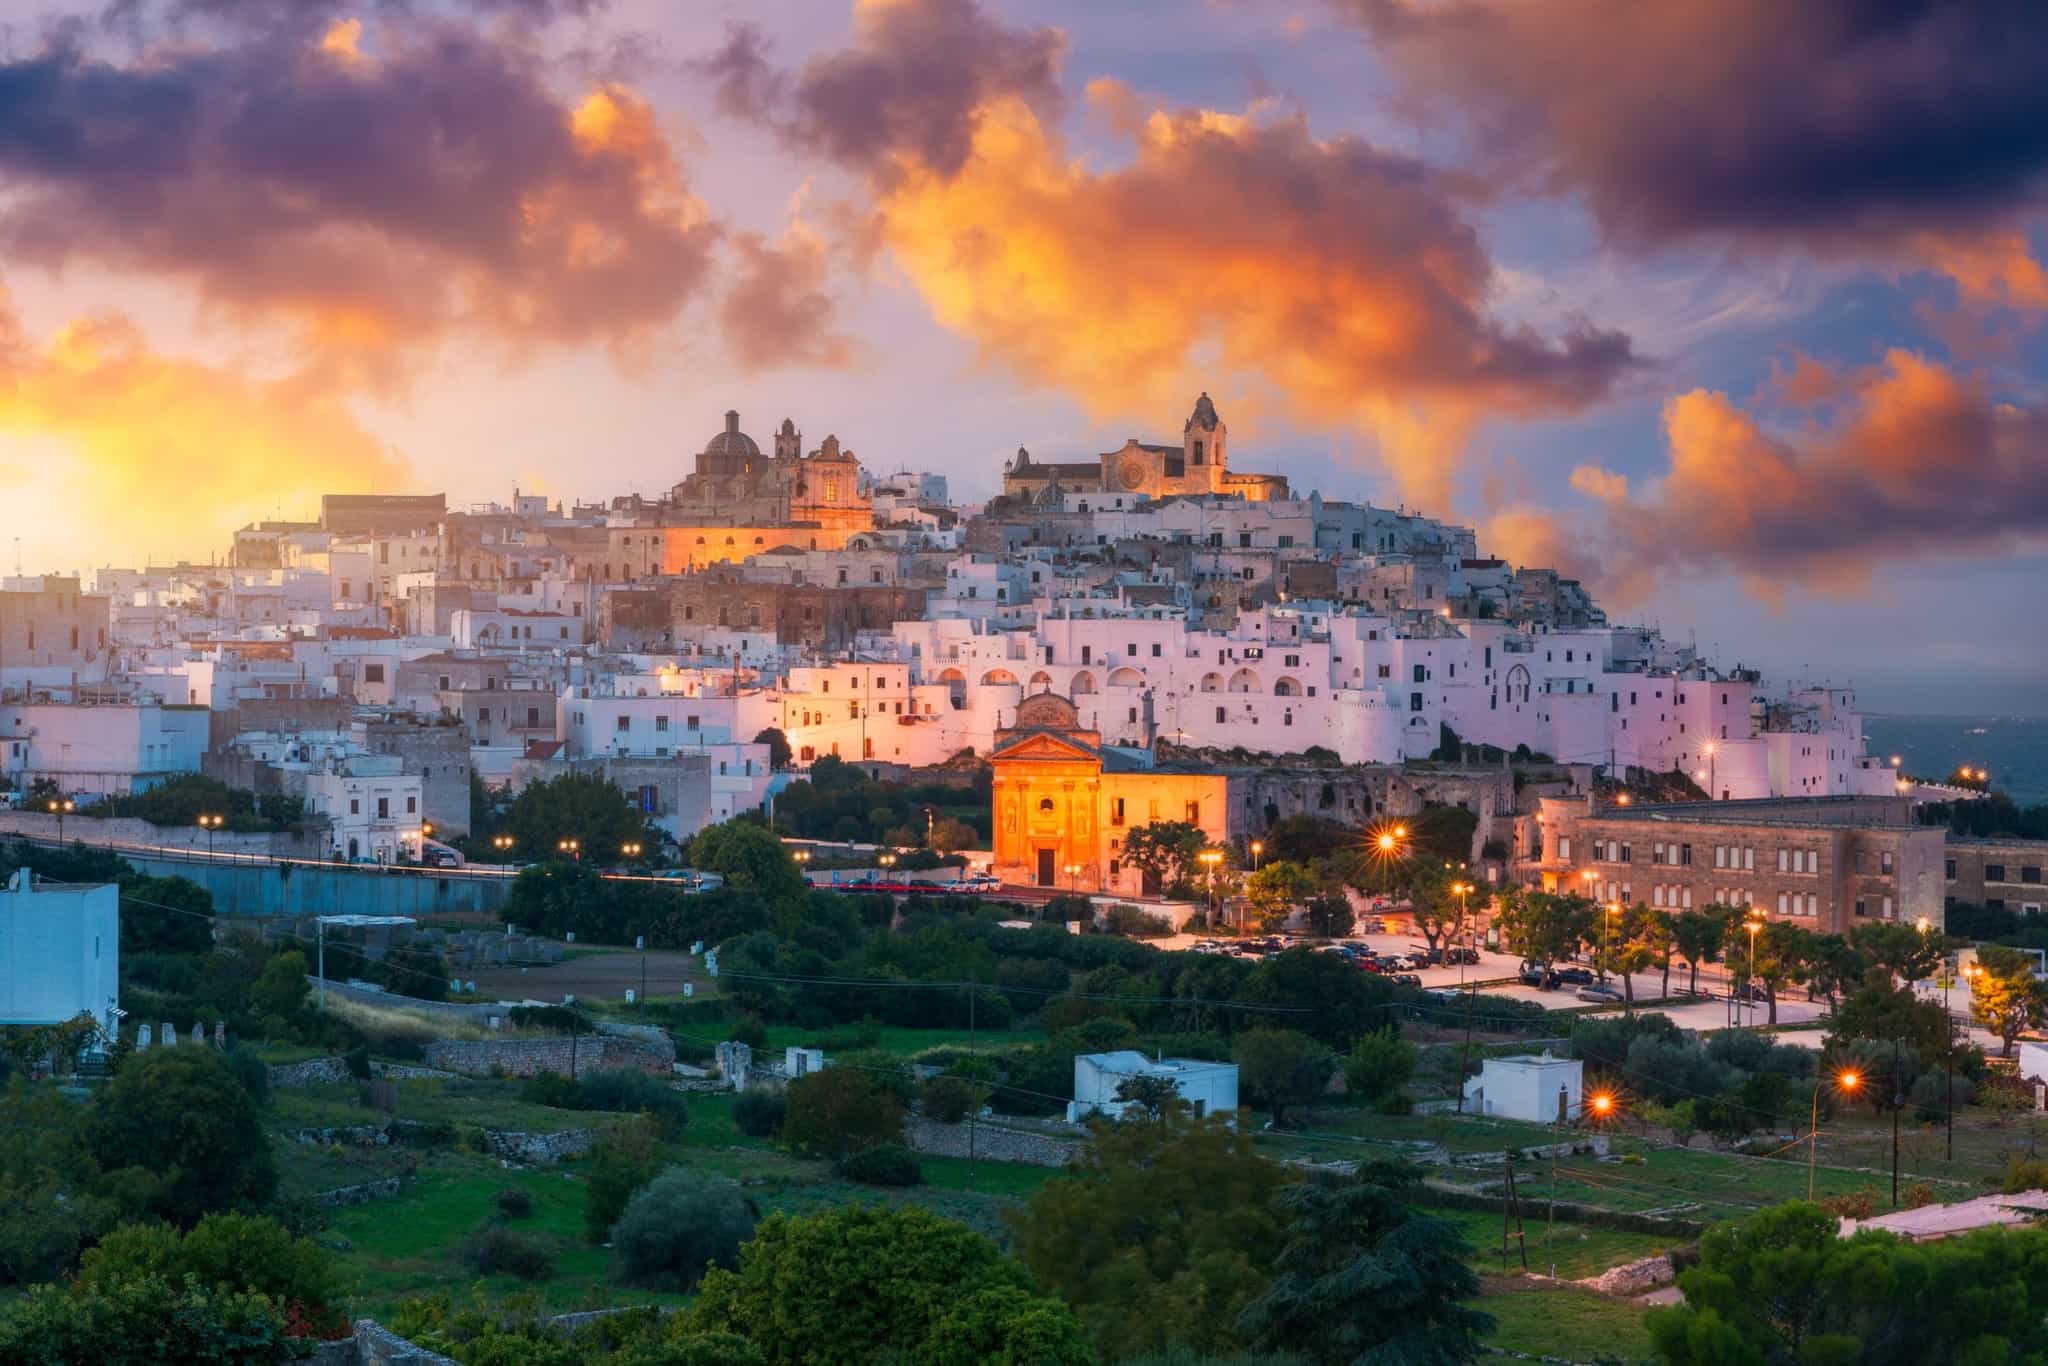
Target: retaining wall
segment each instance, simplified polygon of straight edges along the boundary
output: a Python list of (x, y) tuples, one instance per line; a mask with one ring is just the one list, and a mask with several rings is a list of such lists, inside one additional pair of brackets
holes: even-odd
[(428, 1043), (422, 1051), (427, 1065), (473, 1076), (501, 1074), (514, 1077), (530, 1077), (546, 1071), (568, 1076), (610, 1069), (633, 1069), (664, 1077), (670, 1074), (674, 1058), (672, 1046), (664, 1053), (640, 1042), (603, 1035), (584, 1035), (574, 1038), (468, 1041), (445, 1040)]
[(517, 1131), (483, 1130), (483, 1137), (490, 1151), (501, 1158), (532, 1164), (550, 1164), (586, 1154), (595, 1144), (595, 1131), (586, 1128), (537, 1134)]
[[(972, 1156), (995, 1161), (1009, 1161), (1049, 1167), (1064, 1167), (1085, 1146), (1085, 1135), (1066, 1137), (1020, 1129), (1013, 1129), (988, 1121), (979, 1121), (972, 1126)], [(905, 1134), (906, 1146), (917, 1152), (950, 1157), (969, 1157), (970, 1125), (965, 1122), (949, 1125), (922, 1117), (911, 1117), (906, 1123)]]
[(322, 1191), (317, 1198), (321, 1208), (336, 1208), (357, 1206), (379, 1199), (395, 1197), (402, 1189), (402, 1178), (396, 1176), (365, 1183)]

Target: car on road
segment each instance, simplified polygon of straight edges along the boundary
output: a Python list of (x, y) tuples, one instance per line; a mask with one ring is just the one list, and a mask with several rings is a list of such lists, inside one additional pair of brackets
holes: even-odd
[(1593, 984), (1596, 980), (1592, 971), (1584, 967), (1568, 966), (1555, 969), (1553, 975), (1558, 982), (1566, 984), (1584, 986)]
[(1737, 1001), (1748, 1003), (1768, 1003), (1768, 994), (1763, 987), (1750, 983), (1744, 983), (1735, 987), (1730, 994)]
[(1461, 946), (1446, 947), (1441, 953), (1442, 964), (1453, 966), (1460, 965), (1478, 965), (1480, 961), (1478, 950)]
[(1577, 993), (1577, 999), (1584, 1002), (1608, 1004), (1622, 1002), (1625, 996), (1620, 990), (1608, 985), (1594, 984), (1582, 987)]
[(1428, 965), (1423, 957), (1410, 954), (1401, 954), (1391, 956), (1384, 960), (1393, 969), (1404, 972), (1417, 970)]

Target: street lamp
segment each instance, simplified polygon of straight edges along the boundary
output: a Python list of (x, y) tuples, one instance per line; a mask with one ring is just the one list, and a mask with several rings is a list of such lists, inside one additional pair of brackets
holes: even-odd
[(1216, 883), (1216, 873), (1222, 859), (1221, 851), (1214, 850), (1204, 850), (1198, 856), (1198, 860), (1207, 868), (1209, 895), (1209, 914), (1211, 925), (1215, 924), (1217, 914)]
[(64, 842), (64, 836), (63, 832), (65, 816), (75, 811), (75, 801), (68, 799), (53, 800), (49, 801), (49, 811), (57, 816), (59, 841), (60, 847)]
[(515, 847), (516, 841), (514, 836), (507, 834), (498, 834), (493, 837), (491, 842), (494, 849), (505, 855), (509, 855), (510, 851)]
[(1069, 881), (1070, 892), (1077, 891), (1078, 878), (1082, 870), (1082, 865), (1070, 862), (1064, 865), (1063, 870)]
[(1258, 871), (1263, 850), (1263, 842), (1258, 840), (1252, 840), (1249, 847), (1253, 861), (1253, 872)]
[(643, 846), (637, 842), (627, 842), (620, 845), (620, 853), (622, 858), (628, 860), (637, 860), (642, 852)]
[(208, 833), (208, 858), (211, 862), (214, 853), (213, 838), (214, 832), (224, 823), (224, 817), (217, 814), (201, 814), (197, 819), (198, 825)]
[(1714, 743), (1708, 742), (1703, 747), (1703, 752), (1709, 761), (1708, 800), (1715, 800), (1714, 794), (1717, 784), (1716, 770), (1717, 754), (1717, 749)]
[(572, 838), (565, 838), (558, 841), (558, 851), (568, 854), (573, 860), (580, 863), (580, 841)]
[(1602, 980), (1605, 981), (1607, 974), (1607, 963), (1611, 961), (1611, 924), (1622, 908), (1619, 901), (1610, 901), (1603, 907), (1602, 924)]
[[(1558, 1152), (1561, 1145), (1561, 1128), (1568, 1118), (1567, 1092), (1560, 1086), (1556, 1114), (1553, 1121), (1553, 1142), (1550, 1146), (1552, 1187), (1546, 1223), (1545, 1244), (1549, 1257), (1551, 1278), (1555, 1279), (1556, 1269), (1553, 1237), (1557, 1199), (1558, 1169)], [(1616, 1117), (1619, 1110), (1619, 1100), (1612, 1092), (1596, 1091), (1584, 1097), (1577, 1108), (1582, 1118), (1594, 1123), (1604, 1123)]]
[[(1815, 1166), (1817, 1159), (1817, 1136), (1818, 1100), (1825, 1083), (1817, 1077), (1814, 1089), (1810, 1131), (1808, 1200), (1813, 1201), (1815, 1192)], [(1861, 1076), (1851, 1069), (1838, 1074), (1836, 1081), (1837, 1088), (1844, 1093), (1854, 1092), (1861, 1082)]]
[[(1762, 917), (1753, 914), (1745, 921), (1750, 940), (1749, 949), (1748, 970), (1746, 984), (1753, 986), (1756, 970), (1756, 938), (1759, 930), (1764, 923)], [(1743, 1002), (1744, 1006), (1752, 1002)]]

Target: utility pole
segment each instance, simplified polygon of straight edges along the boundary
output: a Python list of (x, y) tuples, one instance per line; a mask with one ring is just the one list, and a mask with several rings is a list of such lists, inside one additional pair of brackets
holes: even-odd
[(1900, 1111), (1906, 1098), (1903, 1091), (1901, 1072), (1901, 1053), (1900, 1040), (1895, 1037), (1894, 1066), (1892, 1078), (1893, 1093), (1892, 1140), (1892, 1203), (1894, 1210), (1899, 1209), (1900, 1123)]

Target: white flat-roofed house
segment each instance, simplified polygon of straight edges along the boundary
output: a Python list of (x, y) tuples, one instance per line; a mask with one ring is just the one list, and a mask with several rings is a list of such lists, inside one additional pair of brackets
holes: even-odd
[(1096, 1113), (1118, 1118), (1133, 1103), (1118, 1098), (1117, 1091), (1125, 1081), (1136, 1076), (1168, 1079), (1196, 1117), (1212, 1114), (1233, 1115), (1238, 1107), (1238, 1065), (1204, 1060), (1149, 1058), (1134, 1049), (1111, 1052), (1076, 1056), (1074, 1063), (1074, 1099), (1068, 1107), (1067, 1118), (1071, 1124)]
[(1583, 1091), (1583, 1063), (1577, 1059), (1559, 1058), (1547, 1053), (1485, 1060), (1481, 1074), (1466, 1081), (1465, 1098), (1473, 1113), (1547, 1124), (1559, 1119), (1561, 1097), (1564, 1117), (1569, 1121), (1579, 1117)]
[(82, 885), (41, 883), (23, 868), (0, 891), (0, 1025), (50, 1025), (90, 1014), (110, 1036), (118, 1019), (119, 973), (119, 890), (112, 884)]

